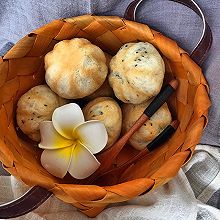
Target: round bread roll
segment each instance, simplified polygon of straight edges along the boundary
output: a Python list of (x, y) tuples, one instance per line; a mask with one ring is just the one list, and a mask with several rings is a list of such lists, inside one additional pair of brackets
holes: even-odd
[[(106, 79), (100, 88), (90, 95), (86, 97), (85, 96), (85, 100), (90, 101), (98, 97), (114, 97), (114, 93), (112, 89), (109, 84), (108, 79), (107, 77)], [(109, 70), (110, 61), (112, 57), (112, 56), (108, 55), (110, 54), (105, 53), (106, 59), (106, 63)]]
[[(129, 143), (135, 148), (138, 150), (142, 150), (143, 149), (159, 134), (172, 122), (171, 114), (166, 103), (165, 103), (139, 130), (135, 132), (135, 134), (129, 139)], [(128, 104), (123, 104), (122, 110), (123, 114), (123, 123), (122, 127), (123, 133), (126, 133), (143, 113), (146, 108), (151, 102), (153, 100), (148, 101), (138, 105)]]
[(45, 77), (47, 83), (51, 89), (61, 97), (68, 99), (75, 99), (82, 98), (91, 94), (95, 91), (102, 85), (106, 78), (108, 70), (106, 63), (106, 59), (104, 54), (102, 50), (98, 47), (90, 43), (88, 40), (80, 38), (75, 38), (71, 40), (64, 40), (58, 43), (54, 47), (54, 49), (45, 56), (45, 68), (46, 72)]
[(100, 88), (90, 95), (86, 97), (85, 96), (85, 100), (90, 101), (96, 98), (101, 97), (114, 97), (114, 93), (112, 89), (109, 84), (108, 80), (105, 80), (105, 81)]
[(51, 120), (53, 111), (58, 107), (63, 105), (66, 104), (66, 100), (60, 97), (52, 91), (51, 90), (48, 86), (44, 85), (40, 85), (34, 87), (27, 92), (23, 95), (20, 98), (17, 104), (17, 108), (16, 115), (17, 123), (21, 130), (30, 138), (35, 141), (40, 141), (40, 135), (39, 126), (40, 122), (47, 120)]
[(115, 143), (119, 136), (121, 132), (122, 122), (122, 116), (121, 109), (115, 100), (109, 97), (99, 97), (88, 103), (83, 110), (84, 114), (86, 120), (97, 120), (101, 121), (105, 125), (108, 135), (108, 140), (107, 144), (105, 148), (106, 149), (113, 145)]
[(117, 54), (113, 57), (110, 63), (110, 70), (109, 81), (110, 85), (113, 89), (116, 97), (125, 103), (139, 104), (144, 102), (148, 100), (159, 93), (163, 82), (165, 71), (165, 67), (164, 62), (162, 58), (159, 53), (154, 46), (149, 43), (145, 42), (140, 42), (138, 43), (128, 43), (121, 47)]

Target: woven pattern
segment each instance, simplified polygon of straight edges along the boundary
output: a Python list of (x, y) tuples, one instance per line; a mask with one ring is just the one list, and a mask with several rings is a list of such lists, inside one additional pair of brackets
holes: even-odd
[[(207, 83), (199, 66), (192, 61), (186, 52), (181, 49), (174, 41), (151, 29), (146, 25), (125, 20), (118, 17), (110, 17), (85, 15), (79, 17), (57, 20), (34, 31), (19, 41), (5, 56), (0, 58), (0, 159), (9, 172), (30, 186), (37, 185), (44, 187), (53, 192), (57, 197), (66, 202), (74, 205), (87, 215), (91, 217), (96, 216), (100, 212), (110, 203), (120, 202), (128, 200), (149, 190), (165, 183), (175, 176), (182, 165), (190, 158), (195, 146), (199, 141), (204, 127), (207, 122), (207, 114), (210, 103)], [(54, 45), (61, 40), (74, 38), (75, 37), (86, 38), (104, 50), (104, 51), (113, 55), (125, 43), (133, 41), (147, 41), (153, 44), (161, 53), (165, 61), (166, 69), (165, 82), (168, 82), (171, 78), (176, 77), (180, 84), (177, 91), (170, 100), (169, 105), (173, 114), (180, 122), (180, 126), (170, 140), (162, 146), (149, 154), (143, 159), (132, 166), (123, 174), (118, 185), (101, 187), (93, 185), (90, 186), (70, 184), (72, 182), (66, 179), (62, 180), (55, 178), (42, 168), (39, 161), (41, 150), (33, 146), (32, 142), (22, 139), (16, 129), (15, 118), (16, 104), (20, 96), (35, 85), (45, 83), (44, 78), (44, 56), (48, 51), (52, 50)], [(117, 161), (120, 163), (120, 157), (124, 159), (128, 159), (129, 151), (129, 147), (125, 148)]]

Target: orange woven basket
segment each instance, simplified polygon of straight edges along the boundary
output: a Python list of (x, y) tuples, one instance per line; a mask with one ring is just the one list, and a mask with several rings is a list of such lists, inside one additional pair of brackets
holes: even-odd
[[(187, 162), (195, 149), (195, 145), (199, 142), (203, 129), (207, 122), (208, 109), (210, 105), (207, 83), (200, 68), (183, 49), (178, 46), (176, 42), (151, 29), (146, 25), (127, 20), (118, 17), (86, 15), (82, 16), (54, 21), (34, 31), (23, 38), (10, 50), (0, 60), (0, 160), (8, 172), (30, 186), (39, 186), (46, 189), (65, 202), (72, 204), (88, 216), (93, 217), (100, 213), (109, 203), (123, 202), (166, 183), (175, 176), (183, 164)], [(165, 83), (175, 77), (179, 82), (179, 88), (169, 101), (169, 106), (176, 118), (180, 121), (180, 125), (172, 137), (160, 147), (132, 166), (121, 176), (119, 184), (111, 186), (83, 185), (71, 184), (71, 180), (61, 180), (52, 176), (41, 166), (39, 158), (41, 151), (30, 142), (22, 138), (17, 131), (17, 127), (14, 119), (17, 102), (21, 95), (34, 86), (45, 83), (44, 76), (44, 55), (53, 49), (54, 45), (61, 40), (75, 38), (73, 37), (86, 38), (106, 52), (114, 55), (122, 45), (128, 42), (147, 41), (154, 45), (160, 52), (164, 59), (166, 68)], [(124, 149), (117, 159), (117, 163), (129, 158), (130, 152), (129, 146)], [(127, 15), (134, 12), (134, 2), (127, 11)], [(136, 5), (141, 1), (135, 1)]]

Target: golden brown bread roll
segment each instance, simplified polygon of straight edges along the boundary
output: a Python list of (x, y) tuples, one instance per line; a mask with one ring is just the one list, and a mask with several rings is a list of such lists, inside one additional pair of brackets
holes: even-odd
[(53, 111), (58, 107), (62, 105), (66, 104), (66, 100), (62, 98), (61, 98), (51, 90), (48, 86), (44, 85), (40, 85), (32, 88), (27, 92), (23, 95), (20, 98), (17, 104), (17, 108), (16, 115), (17, 123), (21, 130), (30, 138), (35, 141), (40, 141), (40, 138), (39, 123), (46, 120), (51, 120)]
[[(147, 145), (149, 143), (163, 130), (172, 122), (171, 114), (166, 103), (165, 103), (138, 131), (136, 131), (134, 135), (129, 139), (129, 143), (135, 148), (139, 150), (140, 150), (144, 149)], [(123, 133), (127, 132), (137, 120), (143, 113), (146, 108), (150, 103), (152, 99), (148, 101), (138, 105), (130, 104), (123, 104), (122, 108), (123, 118), (123, 123), (122, 127)]]
[(100, 88), (90, 95), (86, 97), (85, 96), (85, 100), (90, 101), (96, 98), (101, 97), (114, 97), (114, 93), (112, 89), (109, 84), (108, 80), (105, 80), (105, 81)]
[(92, 44), (88, 40), (81, 38), (75, 38), (71, 40), (64, 40), (60, 42), (55, 45), (53, 50), (46, 54), (45, 59), (45, 68), (46, 72), (45, 77), (47, 83), (52, 90), (60, 96), (67, 99), (75, 99), (82, 98), (91, 94), (95, 91), (102, 85), (106, 78), (108, 70), (107, 68), (105, 55), (102, 50), (98, 47)]
[(125, 103), (129, 103), (138, 104), (142, 103), (148, 100), (159, 93), (162, 85), (165, 72), (165, 67), (164, 62), (162, 58), (159, 53), (154, 46), (149, 43), (145, 42), (141, 42), (137, 43), (128, 43), (123, 46), (112, 59), (110, 63), (110, 70), (109, 81), (110, 85), (113, 89), (115, 94), (119, 99)]
[[(100, 88), (90, 95), (86, 97), (85, 96), (85, 100), (91, 101), (92, 100), (99, 97), (114, 97), (114, 93), (112, 88), (110, 86), (108, 80), (108, 78), (106, 78), (106, 79)], [(109, 70), (110, 59), (111, 61), (112, 56), (106, 53), (105, 52), (106, 59), (106, 63)]]
[(84, 114), (86, 120), (100, 120), (105, 125), (108, 135), (108, 142), (105, 148), (106, 149), (113, 145), (115, 143), (119, 136), (121, 132), (122, 120), (122, 116), (121, 109), (115, 100), (109, 97), (99, 97), (88, 103), (83, 110)]

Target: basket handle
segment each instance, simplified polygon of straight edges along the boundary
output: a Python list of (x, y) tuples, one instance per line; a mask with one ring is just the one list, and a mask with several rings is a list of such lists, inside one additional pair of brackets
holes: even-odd
[(0, 219), (7, 219), (16, 217), (21, 216), (28, 213), (37, 208), (49, 198), (52, 194), (52, 193), (41, 187), (37, 186), (36, 186), (34, 187), (33, 187), (29, 190), (23, 195), (17, 199), (14, 200), (4, 204), (0, 205)]
[[(212, 37), (212, 33), (209, 25), (208, 24), (202, 11), (198, 4), (193, 0), (169, 0), (175, 2), (182, 4), (191, 9), (196, 13), (199, 15), (203, 22), (203, 30), (202, 35), (199, 41), (193, 50), (193, 51), (190, 56), (198, 65), (201, 65), (205, 60), (211, 47), (213, 38)], [(125, 12), (124, 17), (126, 19), (135, 21), (136, 19), (136, 14), (138, 6), (144, 1), (142, 0), (135, 0), (130, 3)]]

